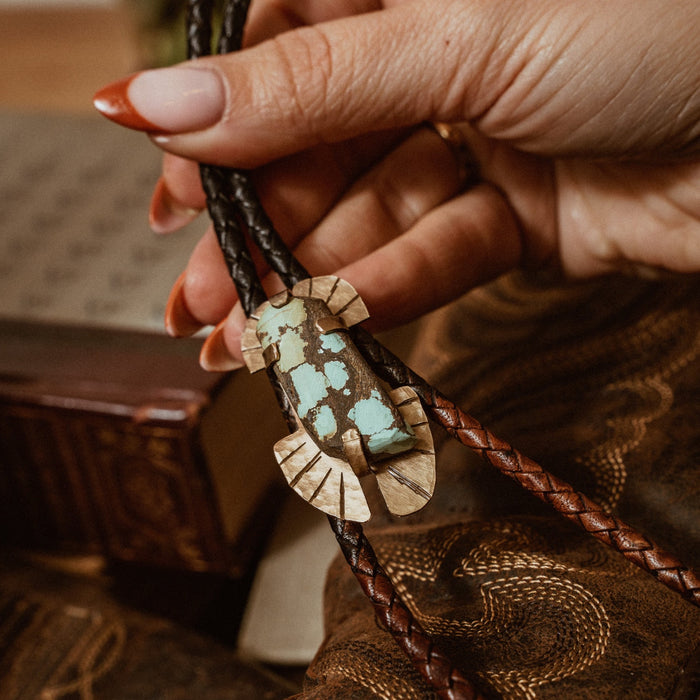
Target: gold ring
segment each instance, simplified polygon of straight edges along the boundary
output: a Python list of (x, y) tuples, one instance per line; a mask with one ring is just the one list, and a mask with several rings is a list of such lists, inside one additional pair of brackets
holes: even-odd
[(463, 189), (473, 186), (480, 181), (480, 170), (479, 165), (462, 131), (454, 125), (440, 122), (427, 122), (426, 125), (438, 135), (453, 154), (458, 170), (459, 179)]
[(647, 281), (664, 281), (668, 280), (679, 279), (680, 275), (678, 272), (665, 268), (644, 263), (625, 260), (617, 263), (615, 268), (625, 276), (631, 277)]

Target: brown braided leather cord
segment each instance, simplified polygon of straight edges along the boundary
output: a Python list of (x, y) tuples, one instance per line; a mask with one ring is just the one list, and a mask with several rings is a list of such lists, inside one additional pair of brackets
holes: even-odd
[(448, 700), (476, 700), (485, 698), (456, 667), (449, 658), (435, 643), (415, 619), (396, 592), (390, 579), (380, 564), (360, 524), (329, 517), (330, 523), (345, 557), (364, 592), (374, 605), (375, 615), (380, 622), (392, 635), (413, 665), (430, 684), (441, 698)]
[(478, 421), (467, 414), (423, 379), (413, 372), (398, 358), (380, 344), (368, 333), (360, 329), (354, 333), (356, 343), (377, 374), (393, 386), (407, 385), (414, 389), (432, 416), (450, 435), (477, 452), (488, 462), (541, 500), (550, 504), (555, 510), (590, 534), (618, 551), (634, 564), (651, 574), (661, 583), (680, 594), (691, 603), (700, 606), (700, 576), (692, 569), (686, 566), (674, 555), (661, 549), (650, 540), (564, 481), (549, 473), (534, 461), (524, 456), (506, 442), (496, 437)]
[[(478, 700), (486, 697), (468, 680), (423, 628), (398, 594), (390, 578), (380, 563), (360, 523), (328, 516), (329, 522), (346, 561), (364, 593), (373, 604), (376, 619), (392, 636), (409, 661), (440, 697), (450, 700)], [(278, 383), (272, 370), (268, 368), (268, 376), (275, 392), (283, 415), (291, 432), (298, 427), (288, 398)]]
[(546, 471), (539, 465), (496, 437), (476, 420), (440, 394), (434, 390), (432, 401), (428, 406), (436, 420), (454, 437), (462, 443), (480, 453), (483, 458), (543, 501), (549, 503), (562, 515), (598, 539), (622, 553), (627, 559), (694, 604), (700, 606), (700, 578), (696, 572), (686, 566), (672, 554), (661, 549), (636, 530), (605, 510), (585, 495), (576, 491), (567, 483)]

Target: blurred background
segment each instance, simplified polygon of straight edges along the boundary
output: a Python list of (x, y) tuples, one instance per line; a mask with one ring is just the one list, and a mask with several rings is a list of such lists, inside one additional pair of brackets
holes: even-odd
[(58, 110), (76, 113), (92, 111), (91, 97), (97, 89), (107, 82), (144, 67), (171, 63), (184, 57), (184, 34), (181, 11), (183, 3), (169, 0), (0, 0), (0, 37), (3, 59), (0, 68), (0, 101), (3, 107)]
[[(148, 227), (149, 196), (160, 172), (161, 153), (143, 134), (118, 127), (98, 114), (91, 103), (96, 90), (137, 70), (170, 64), (185, 59), (184, 0), (0, 0), (0, 471), (0, 646), (4, 653), (0, 677), (0, 699), (13, 700), (68, 696), (58, 689), (88, 673), (64, 661), (109, 654), (110, 665), (90, 679), (92, 697), (103, 699), (192, 697), (241, 697), (284, 697), (298, 689), (299, 676), (322, 640), (322, 591), (326, 567), (338, 549), (325, 518), (287, 490), (271, 449), (285, 429), (266, 379), (241, 372), (220, 376), (201, 371), (197, 359), (202, 336), (174, 341), (164, 335), (163, 314), (168, 292), (208, 222), (203, 216), (172, 236), (156, 236)], [(109, 650), (93, 654), (99, 639), (107, 639)]]

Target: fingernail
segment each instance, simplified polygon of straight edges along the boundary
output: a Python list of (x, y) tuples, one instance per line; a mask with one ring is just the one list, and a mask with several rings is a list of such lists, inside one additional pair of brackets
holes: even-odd
[(183, 271), (176, 281), (170, 293), (166, 307), (165, 314), (165, 325), (167, 333), (174, 337), (190, 336), (202, 329), (205, 326), (193, 316), (186, 304), (184, 297), (184, 284), (186, 273)]
[(220, 322), (206, 339), (201, 349), (199, 360), (203, 369), (215, 372), (231, 371), (243, 367), (244, 363), (240, 360), (232, 355), (227, 346), (225, 340), (225, 331), (226, 319)]
[(200, 213), (198, 209), (182, 205), (174, 198), (167, 186), (162, 176), (155, 186), (149, 210), (149, 223), (152, 230), (156, 233), (170, 233), (181, 228), (196, 218)]
[(223, 113), (225, 102), (224, 87), (218, 75), (213, 70), (182, 66), (145, 71), (108, 85), (97, 92), (93, 99), (95, 107), (105, 116), (123, 126), (154, 133), (178, 133), (196, 131), (215, 124)]

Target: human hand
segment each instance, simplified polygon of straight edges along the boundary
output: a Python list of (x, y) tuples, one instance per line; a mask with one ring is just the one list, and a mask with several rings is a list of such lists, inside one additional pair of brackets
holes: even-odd
[[(98, 106), (116, 121), (148, 131), (168, 154), (152, 206), (154, 229), (172, 230), (205, 204), (193, 160), (255, 169), (256, 183), (264, 205), (282, 235), (312, 274), (338, 273), (361, 292), (378, 328), (408, 320), (517, 265), (556, 265), (569, 275), (587, 276), (639, 265), (685, 272), (700, 270), (700, 49), (696, 37), (700, 8), (696, 0), (619, 0), (615, 3), (554, 0), (376, 2), (355, 0), (331, 4), (310, 0), (296, 16), (284, 3), (259, 0), (253, 6), (248, 35), (251, 48), (231, 56), (199, 59), (194, 67), (145, 72), (102, 94)], [(168, 319), (172, 334), (189, 334), (204, 324), (221, 322), (205, 345), (202, 361), (209, 369), (229, 369), (240, 356), (239, 339), (243, 318), (212, 232), (202, 239), (171, 296)], [(479, 162), (483, 183), (463, 193), (451, 154), (431, 130), (414, 128), (428, 120), (458, 123)]]

